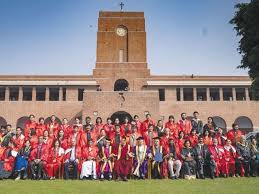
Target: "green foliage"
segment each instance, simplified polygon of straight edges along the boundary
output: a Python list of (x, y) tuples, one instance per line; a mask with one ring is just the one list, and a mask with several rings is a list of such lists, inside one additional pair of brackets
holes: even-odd
[(235, 6), (237, 10), (233, 19), (229, 22), (233, 24), (238, 36), (240, 36), (239, 46), (238, 50), (242, 57), (241, 65), (237, 67), (239, 68), (248, 69), (249, 75), (253, 82), (251, 88), (252, 86), (253, 97), (255, 100), (259, 100), (259, 0), (251, 0), (251, 3), (240, 3)]

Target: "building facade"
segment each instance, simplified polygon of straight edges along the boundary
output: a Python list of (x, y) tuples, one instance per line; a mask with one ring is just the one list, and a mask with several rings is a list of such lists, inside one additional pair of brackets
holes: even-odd
[[(10, 75), (0, 76), (0, 125), (10, 124), (23, 127), (30, 114), (34, 114), (36, 118), (43, 117), (48, 121), (49, 117), (54, 114), (61, 120), (65, 117), (73, 124), (75, 117), (83, 117), (90, 116), (93, 120), (99, 116), (105, 119), (109, 117), (133, 117), (136, 113), (141, 119), (145, 119), (145, 114), (150, 113), (155, 120), (161, 119), (167, 120), (169, 115), (174, 115), (178, 120), (182, 112), (192, 115), (193, 111), (198, 111), (202, 120), (206, 122), (208, 116), (213, 116), (216, 124), (228, 130), (235, 121), (244, 131), (251, 131), (259, 129), (259, 117), (257, 113), (259, 109), (259, 102), (253, 101), (250, 89), (251, 81), (248, 76), (197, 76), (193, 75), (187, 76), (159, 76), (151, 75), (147, 62), (145, 20), (143, 12), (106, 12), (100, 11), (98, 21), (96, 65), (92, 75), (86, 75), (76, 76), (72, 75), (64, 76), (14, 76)], [(96, 91), (98, 86), (102, 91)]]

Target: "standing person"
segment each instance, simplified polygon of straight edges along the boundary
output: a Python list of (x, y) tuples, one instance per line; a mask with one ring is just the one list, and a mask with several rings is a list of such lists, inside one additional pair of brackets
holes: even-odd
[(235, 170), (236, 170), (235, 168), (236, 154), (237, 156), (235, 147), (231, 145), (231, 140), (227, 139), (226, 141), (226, 145), (224, 145), (224, 153), (225, 165), (223, 170), (223, 174), (227, 176), (227, 177), (229, 176), (233, 176), (234, 178), (235, 174)]
[(154, 130), (157, 132), (159, 137), (163, 136), (164, 134), (164, 129), (165, 131), (164, 125), (162, 120), (158, 120), (157, 124)]
[(189, 141), (190, 139), (191, 147), (195, 147), (197, 145), (198, 141), (198, 137), (197, 133), (195, 129), (192, 129), (191, 133), (188, 138)]
[(189, 140), (186, 140), (184, 144), (184, 147), (181, 152), (181, 156), (183, 160), (183, 166), (184, 174), (184, 178), (188, 180), (197, 178), (196, 177), (196, 162), (194, 158), (194, 151), (191, 147), (191, 144)]
[(198, 139), (198, 143), (194, 148), (194, 156), (196, 161), (197, 171), (197, 178), (204, 179), (205, 179), (205, 167), (208, 163), (208, 158), (209, 154), (208, 147), (205, 143), (204, 145), (203, 137), (201, 136), (200, 135)]
[(47, 129), (49, 133), (49, 136), (52, 137), (57, 137), (58, 131), (60, 127), (57, 121), (57, 119), (55, 115), (52, 115), (50, 119), (50, 121), (47, 125)]
[(107, 119), (107, 123), (104, 125), (103, 129), (104, 129), (106, 133), (109, 138), (111, 137), (114, 132), (115, 134), (115, 128), (113, 124), (112, 125), (112, 120), (109, 116)]
[(233, 146), (238, 146), (236, 145), (239, 141), (240, 143), (241, 138), (243, 134), (241, 130), (239, 128), (238, 124), (234, 124), (236, 123), (232, 124), (232, 129), (227, 132), (227, 139), (230, 139), (231, 141)]
[(95, 144), (97, 141), (97, 134), (92, 130), (91, 129), (91, 125), (87, 125), (84, 127), (84, 131), (81, 134), (80, 140), (81, 139), (79, 142), (81, 147), (87, 146), (88, 145), (88, 141), (90, 141), (92, 139)]
[(21, 149), (23, 147), (25, 139), (25, 137), (22, 133), (22, 129), (19, 127), (17, 127), (15, 133), (14, 137), (13, 135), (12, 137), (12, 141), (15, 143), (16, 147), (17, 150)]
[(142, 136), (146, 131), (148, 131), (149, 126), (151, 125), (155, 126), (155, 122), (152, 120), (151, 115), (152, 114), (146, 114), (146, 120), (142, 122), (141, 131)]
[(121, 139), (121, 142), (118, 148), (118, 150), (117, 159), (115, 163), (114, 169), (117, 176), (117, 179), (118, 181), (122, 179), (123, 181), (127, 181), (127, 177), (129, 174), (131, 170), (131, 162), (130, 158), (134, 157), (130, 151), (130, 145), (126, 143), (126, 138), (124, 135)]
[(27, 140), (25, 141), (25, 145), (19, 150), (17, 155), (16, 157), (16, 161), (14, 171), (17, 175), (16, 179), (14, 180), (20, 180), (21, 178), (26, 179), (27, 179), (27, 175), (28, 161), (30, 155), (31, 149), (30, 142), (31, 141)]
[(145, 179), (146, 175), (147, 177), (148, 166), (147, 168), (148, 163), (147, 158), (146, 158), (148, 150), (146, 145), (144, 143), (144, 138), (140, 136), (140, 137), (137, 138), (138, 143), (137, 144), (134, 149), (134, 170), (133, 174), (140, 179)]
[(96, 123), (94, 127), (94, 131), (98, 137), (99, 133), (100, 135), (100, 130), (103, 129), (104, 125), (102, 122), (102, 118), (101, 117), (97, 117), (96, 119)]
[(190, 133), (192, 128), (192, 124), (191, 123), (187, 118), (187, 117), (186, 113), (181, 113), (181, 118), (178, 123), (179, 129), (179, 130), (184, 132), (185, 136), (188, 136)]
[(91, 119), (91, 117), (87, 116), (85, 119), (85, 125), (84, 126), (90, 125), (91, 129), (92, 132), (94, 129), (94, 124), (92, 124)]
[(73, 129), (68, 123), (68, 122), (67, 118), (63, 118), (62, 123), (61, 127), (60, 125), (60, 130), (63, 130), (64, 134), (64, 137), (67, 138), (70, 136), (73, 131)]
[(108, 176), (108, 180), (110, 180), (112, 179), (113, 167), (113, 158), (114, 156), (112, 152), (111, 140), (108, 138), (106, 138), (106, 141), (101, 150), (101, 180), (104, 180), (106, 174)]
[(145, 132), (143, 136), (145, 141), (145, 143), (149, 148), (153, 146), (153, 141), (155, 137), (159, 137), (158, 136), (157, 132), (154, 131), (154, 125), (150, 124), (148, 127), (148, 131)]
[(168, 119), (168, 121), (165, 125), (165, 128), (169, 128), (170, 129), (170, 133), (176, 138), (178, 137), (179, 131), (179, 126), (177, 122), (175, 122), (175, 119), (173, 115), (170, 115)]
[(66, 137), (65, 138), (65, 134), (63, 130), (64, 129), (60, 129), (58, 134), (57, 141), (58, 139), (60, 143), (60, 147), (64, 149), (65, 151), (69, 146), (68, 141)]
[(96, 168), (96, 162), (98, 153), (98, 149), (94, 144), (92, 139), (91, 138), (88, 142), (88, 146), (82, 148), (82, 166), (81, 170), (80, 179), (84, 179), (84, 178), (88, 179), (88, 178), (96, 180), (97, 179)]
[[(39, 136), (38, 139), (38, 143), (35, 147), (31, 152), (30, 157), (30, 164), (32, 176), (32, 179), (42, 179), (42, 177), (45, 177), (46, 173), (45, 174), (45, 169), (48, 157), (49, 149), (48, 147), (44, 142), (43, 136)], [(37, 170), (37, 174), (36, 176), (36, 172)]]
[(33, 129), (31, 128), (35, 129), (37, 124), (35, 120), (35, 116), (32, 114), (30, 115), (29, 116), (29, 120), (25, 123), (24, 130), (24, 136), (27, 137), (29, 136), (29, 133), (30, 129)]
[(244, 176), (249, 177), (250, 173), (250, 165), (251, 157), (250, 148), (247, 142), (246, 141), (245, 136), (242, 135), (240, 138), (240, 141), (236, 143), (237, 157), (237, 161), (236, 165), (237, 169), (237, 176)]
[(51, 136), (49, 135), (49, 131), (47, 130), (46, 129), (43, 133), (43, 140), (44, 144), (46, 144), (47, 145), (49, 149), (53, 146), (53, 142), (54, 140), (53, 136)]
[(140, 120), (139, 121), (139, 116), (138, 115), (134, 115), (134, 119), (133, 117), (134, 120), (133, 120), (137, 128), (138, 133), (141, 133), (141, 128), (142, 124)]
[(217, 127), (213, 119), (213, 117), (208, 117), (207, 123), (204, 125), (203, 130), (204, 131), (208, 131), (210, 132), (210, 136), (213, 137), (214, 137), (216, 133)]
[(224, 150), (222, 146), (218, 145), (218, 140), (215, 138), (213, 138), (213, 145), (211, 145), (209, 146), (210, 160), (210, 170), (211, 178), (213, 179), (216, 177), (214, 176), (219, 177), (219, 176), (223, 171), (225, 165), (224, 162)]
[(45, 122), (45, 120), (42, 116), (41, 118), (40, 116), (39, 121), (36, 125), (36, 128), (35, 126), (37, 136), (43, 135), (43, 133), (47, 128), (47, 127), (44, 122)]
[(209, 130), (204, 130), (203, 139), (204, 140), (204, 144), (209, 145), (207, 146), (212, 145), (212, 139), (211, 134)]
[(251, 155), (251, 171), (250, 173), (252, 177), (254, 177), (258, 175), (258, 173), (257, 173), (259, 165), (258, 166), (259, 162), (259, 151), (256, 138), (254, 137), (252, 137), (251, 140), (251, 145), (250, 149)]
[(129, 137), (129, 143), (131, 147), (132, 148), (136, 146), (137, 144), (137, 140), (141, 135), (142, 134), (138, 133), (137, 128), (134, 124), (132, 127), (132, 131)]
[(71, 143), (71, 147), (69, 148), (65, 151), (64, 162), (64, 173), (65, 171), (64, 178), (65, 180), (69, 179), (69, 168), (72, 167), (73, 169), (72, 179), (77, 179), (77, 173), (79, 169), (80, 160), (81, 156), (81, 147), (79, 146), (77, 146), (77, 140), (74, 138), (72, 138)]
[(55, 140), (54, 143), (54, 147), (51, 148), (49, 152), (49, 155), (46, 167), (47, 174), (50, 179), (50, 180), (54, 180), (56, 178), (57, 172), (61, 173), (61, 166), (63, 161), (64, 153), (64, 149), (60, 146), (60, 142), (59, 140)]
[(220, 127), (218, 127), (218, 131), (216, 133), (215, 138), (219, 139), (218, 140), (218, 144), (222, 146), (224, 146), (226, 143), (227, 138), (223, 133), (223, 129)]
[(193, 115), (193, 119), (191, 121), (192, 126), (192, 130), (196, 129), (194, 130), (196, 130), (198, 135), (202, 135), (203, 133), (203, 123), (201, 119), (199, 119), (199, 113), (196, 111), (194, 111)]
[(128, 117), (125, 117), (124, 122), (121, 126), (121, 130), (122, 132), (125, 136), (129, 136), (129, 135), (131, 132), (131, 123), (129, 121)]

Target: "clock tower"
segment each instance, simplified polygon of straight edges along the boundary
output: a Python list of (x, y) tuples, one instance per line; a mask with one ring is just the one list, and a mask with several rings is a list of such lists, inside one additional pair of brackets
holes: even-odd
[(93, 75), (104, 91), (116, 91), (116, 81), (118, 85), (118, 80), (124, 80), (124, 86), (132, 91), (141, 90), (146, 78), (150, 75), (150, 71), (147, 66), (146, 45), (145, 19), (143, 12), (106, 12), (101, 11), (99, 14), (98, 24), (97, 41), (96, 67), (93, 71)]

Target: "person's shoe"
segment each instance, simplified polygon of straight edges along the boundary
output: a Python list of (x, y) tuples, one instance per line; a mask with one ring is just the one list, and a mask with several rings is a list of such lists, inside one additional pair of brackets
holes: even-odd
[(108, 180), (111, 181), (112, 179), (112, 174), (110, 172)]
[(18, 175), (15, 180), (16, 181), (20, 180), (22, 178), (20, 177), (22, 176)]
[(119, 177), (115, 180), (117, 181), (121, 181), (121, 177)]
[(126, 182), (128, 181), (127, 178), (128, 177), (123, 177), (123, 179), (122, 180)]
[(189, 175), (185, 175), (184, 177), (186, 180), (190, 180), (190, 176)]

